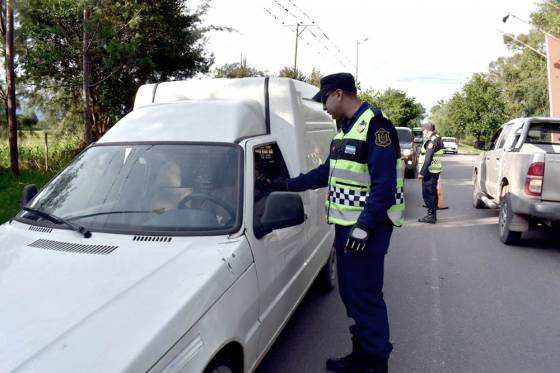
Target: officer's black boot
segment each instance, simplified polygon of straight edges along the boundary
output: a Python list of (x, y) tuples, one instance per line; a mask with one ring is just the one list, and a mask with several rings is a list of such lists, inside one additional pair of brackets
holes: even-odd
[(353, 348), (351, 353), (343, 357), (337, 358), (330, 358), (326, 361), (326, 365), (327, 369), (334, 372), (345, 373), (357, 373), (363, 366), (362, 359), (363, 361), (363, 353), (356, 337), (352, 337)]
[(437, 222), (436, 211), (434, 210), (429, 209), (428, 212), (428, 214), (422, 218), (419, 218), (418, 221), (421, 222), (425, 223), (434, 224)]
[(380, 360), (376, 359), (367, 359), (364, 365), (355, 372), (358, 373), (388, 373), (388, 361), (385, 359)]

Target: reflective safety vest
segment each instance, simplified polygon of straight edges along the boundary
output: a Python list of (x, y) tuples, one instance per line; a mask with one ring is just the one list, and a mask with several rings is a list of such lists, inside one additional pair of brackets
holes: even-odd
[[(328, 197), (325, 203), (328, 223), (346, 226), (351, 226), (355, 224), (364, 208), (368, 197), (371, 191), (371, 178), (368, 168), (367, 139), (368, 129), (370, 121), (376, 114), (369, 108), (355, 122), (349, 132), (345, 134), (341, 129), (334, 138), (331, 144), (329, 177), (328, 184)], [(402, 226), (404, 222), (403, 216), (405, 207), (404, 191), (403, 190), (404, 184), (401, 159), (397, 159), (396, 164), (397, 174), (395, 203), (387, 211), (387, 215), (395, 226)], [(386, 132), (385, 136), (390, 135)]]
[[(427, 170), (431, 173), (441, 173), (443, 169), (442, 163), (442, 159), (444, 154), (444, 149), (440, 148), (439, 150), (435, 151), (433, 155), (432, 160)], [(421, 153), (419, 163), (419, 171), (423, 166), (425, 158), (425, 155), (427, 151), (426, 147), (428, 143), (428, 141), (432, 141), (432, 145), (433, 143), (435, 147), (439, 141), (439, 136), (434, 135), (428, 139), (423, 145), (421, 149)]]

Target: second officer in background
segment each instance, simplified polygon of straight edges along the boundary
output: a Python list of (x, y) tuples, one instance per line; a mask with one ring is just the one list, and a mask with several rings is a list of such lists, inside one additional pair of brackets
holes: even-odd
[(443, 170), (442, 161), (444, 151), (442, 139), (435, 130), (435, 125), (431, 122), (426, 122), (422, 124), (423, 131), (423, 135), (426, 140), (421, 149), (421, 168), (418, 174), (418, 178), (422, 180), (422, 194), (427, 211), (427, 215), (417, 220), (420, 222), (434, 224), (437, 222), (438, 195), (438, 182), (440, 174)]

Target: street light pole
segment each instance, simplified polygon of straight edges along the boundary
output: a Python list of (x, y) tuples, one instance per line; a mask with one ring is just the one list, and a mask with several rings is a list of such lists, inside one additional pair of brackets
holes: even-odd
[(355, 81), (358, 82), (358, 71), (359, 53), (359, 45), (367, 41), (368, 39), (368, 37), (367, 37), (361, 41), (357, 40), (356, 43), (356, 60), (355, 77)]

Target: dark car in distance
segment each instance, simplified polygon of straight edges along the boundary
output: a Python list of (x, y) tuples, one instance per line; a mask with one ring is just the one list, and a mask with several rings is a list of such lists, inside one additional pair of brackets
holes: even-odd
[(403, 160), (405, 167), (405, 178), (414, 178), (416, 175), (416, 171), (418, 155), (417, 152), (418, 148), (414, 144), (415, 137), (411, 128), (405, 127), (396, 127), (397, 132), (399, 140), (401, 151), (401, 159)]

